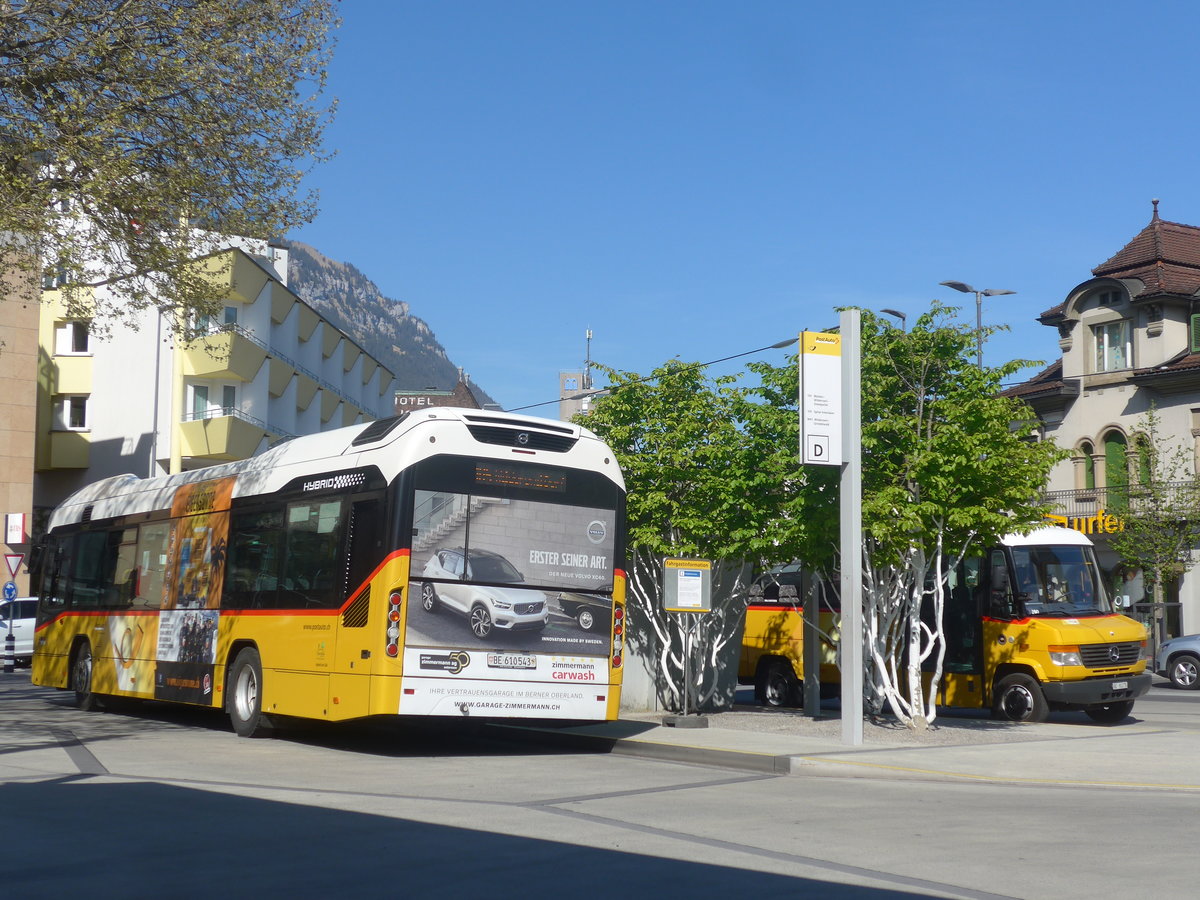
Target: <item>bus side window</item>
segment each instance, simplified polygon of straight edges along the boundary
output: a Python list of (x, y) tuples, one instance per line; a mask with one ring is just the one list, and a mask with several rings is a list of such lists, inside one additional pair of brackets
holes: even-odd
[(223, 607), (234, 609), (272, 609), (277, 607), (277, 589), (280, 566), (280, 545), (283, 534), (283, 518), (281, 509), (272, 509), (253, 512), (235, 512), (232, 516), (222, 601)]
[(337, 608), (344, 598), (340, 594), (342, 568), (341, 563), (342, 542), (341, 538), (346, 504), (340, 498), (288, 504), (287, 515), (285, 563), (279, 601), (283, 608)]
[(39, 585), (38, 590), (39, 600), (38, 625), (47, 621), (64, 608), (66, 604), (64, 589), (65, 585), (64, 573), (67, 557), (64, 547), (65, 542), (60, 539), (48, 538), (40, 562)]
[(112, 535), (104, 530), (77, 534), (74, 540), (73, 557), (67, 587), (67, 599), (70, 606), (77, 609), (94, 609), (102, 607), (106, 598), (106, 585), (110, 583), (115, 569), (120, 537), (119, 531)]
[(147, 609), (159, 609), (164, 602), (167, 573), (170, 537), (173, 526), (169, 521), (143, 524), (139, 530), (135, 562), (135, 589), (133, 605)]
[(990, 581), (989, 614), (998, 618), (1012, 618), (1014, 611), (1010, 581), (1006, 558), (1002, 550), (993, 550), (990, 559)]

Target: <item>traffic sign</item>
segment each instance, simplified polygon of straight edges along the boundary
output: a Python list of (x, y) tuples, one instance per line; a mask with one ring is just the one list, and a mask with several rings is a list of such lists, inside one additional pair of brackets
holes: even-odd
[(3, 598), (8, 601), (16, 599), (18, 592), (17, 585), (12, 581), (7, 581), (3, 587)]
[(9, 572), (11, 576), (16, 576), (24, 558), (24, 554), (19, 553), (13, 554), (5, 554), (5, 559)]

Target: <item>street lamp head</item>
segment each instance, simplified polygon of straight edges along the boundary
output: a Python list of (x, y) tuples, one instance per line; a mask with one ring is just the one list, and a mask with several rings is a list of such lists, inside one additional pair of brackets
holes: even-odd
[(905, 313), (894, 309), (885, 308), (880, 310), (880, 312), (897, 318), (900, 322), (900, 330), (905, 331), (906, 317)]
[(966, 283), (959, 281), (944, 281), (939, 284), (952, 288), (957, 291), (967, 293), (976, 293), (976, 289)]
[(1003, 289), (988, 289), (981, 292), (985, 296), (993, 296), (1014, 294), (1017, 292)]

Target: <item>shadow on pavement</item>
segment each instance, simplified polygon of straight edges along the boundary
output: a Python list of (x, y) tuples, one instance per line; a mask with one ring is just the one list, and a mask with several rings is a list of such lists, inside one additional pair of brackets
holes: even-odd
[(522, 897), (777, 896), (874, 900), (920, 896), (903, 891), (850, 886), (734, 868), (425, 823), (414, 820), (311, 807), (154, 784), (90, 784), (64, 780), (31, 784), (0, 786), (0, 803), (11, 826), (4, 837), (4, 888), (7, 896), (86, 896), (90, 898), (332, 897), (373, 891), (379, 896)]

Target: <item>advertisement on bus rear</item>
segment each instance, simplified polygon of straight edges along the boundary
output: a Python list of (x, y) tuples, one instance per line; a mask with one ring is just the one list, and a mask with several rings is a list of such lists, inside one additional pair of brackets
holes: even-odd
[(568, 505), (417, 490), (412, 560), (412, 605), (407, 616), (408, 647), (511, 650), (517, 658), (521, 652), (607, 656), (610, 648), (615, 541), (613, 511)]

